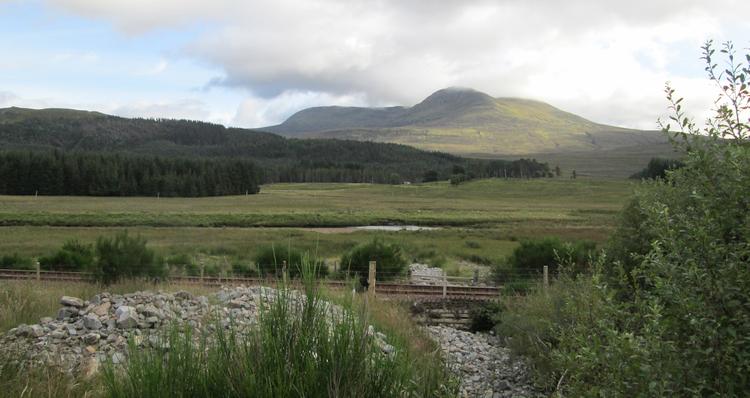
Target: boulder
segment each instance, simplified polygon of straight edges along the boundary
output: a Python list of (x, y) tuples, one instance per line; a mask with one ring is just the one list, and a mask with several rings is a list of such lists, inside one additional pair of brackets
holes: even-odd
[(128, 306), (120, 306), (115, 313), (116, 317), (116, 324), (118, 328), (127, 329), (132, 329), (138, 325), (138, 316), (135, 308)]
[(74, 297), (68, 296), (62, 296), (60, 300), (60, 304), (64, 306), (68, 306), (72, 307), (81, 308), (84, 306), (84, 302), (82, 299)]
[(98, 317), (94, 315), (90, 314), (83, 317), (83, 324), (86, 329), (93, 330), (98, 330), (102, 328), (102, 324)]

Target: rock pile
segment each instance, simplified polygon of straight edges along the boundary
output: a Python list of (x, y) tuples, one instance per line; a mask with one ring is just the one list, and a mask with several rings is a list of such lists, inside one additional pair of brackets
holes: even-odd
[[(79, 298), (65, 296), (60, 299), (61, 306), (55, 318), (47, 317), (41, 319), (39, 324), (18, 326), (0, 337), (0, 350), (10, 352), (20, 358), (49, 366), (60, 366), (65, 372), (79, 372), (85, 376), (93, 375), (104, 361), (110, 360), (116, 364), (126, 360), (129, 343), (138, 347), (168, 348), (168, 342), (163, 338), (165, 327), (172, 324), (187, 325), (197, 330), (213, 330), (219, 324), (225, 328), (234, 327), (241, 331), (247, 330), (257, 322), (259, 307), (275, 302), (278, 296), (277, 289), (265, 287), (242, 287), (223, 288), (211, 298), (203, 296), (196, 297), (187, 292), (168, 293), (147, 291), (121, 295), (102, 293), (86, 301)], [(392, 354), (396, 350), (386, 342), (386, 336), (370, 327), (369, 332), (384, 353)], [(326, 302), (325, 309), (332, 319), (343, 314), (343, 308)], [(290, 303), (300, 303), (307, 299), (297, 291), (289, 291)]]
[(410, 278), (411, 283), (421, 285), (429, 285), (442, 284), (442, 279), (444, 275), (444, 271), (440, 268), (432, 267), (426, 264), (414, 263), (409, 266)]
[(508, 397), (544, 397), (541, 393), (533, 387), (527, 367), (522, 360), (512, 358), (508, 349), (500, 346), (497, 338), (488, 334), (472, 333), (442, 326), (431, 326), (426, 329), (440, 345), (444, 353), (449, 367), (461, 379), (460, 396), (465, 397), (499, 398)]

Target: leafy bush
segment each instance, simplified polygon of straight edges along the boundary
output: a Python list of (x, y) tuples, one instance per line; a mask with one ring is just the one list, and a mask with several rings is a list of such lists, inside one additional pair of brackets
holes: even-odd
[(495, 279), (500, 282), (504, 282), (509, 279), (531, 278), (541, 274), (545, 265), (549, 267), (550, 274), (556, 273), (562, 261), (566, 261), (569, 272), (577, 273), (585, 271), (587, 266), (589, 257), (593, 256), (595, 252), (595, 243), (588, 241), (579, 241), (572, 243), (566, 243), (557, 238), (550, 237), (536, 240), (523, 240), (514, 250), (510, 257), (506, 259), (505, 263), (499, 263), (493, 267), (493, 274)]
[(41, 268), (46, 270), (69, 271), (87, 270), (91, 268), (94, 263), (94, 250), (92, 245), (82, 243), (74, 239), (66, 242), (58, 252), (50, 256), (41, 257), (39, 260)]
[(502, 304), (495, 302), (489, 302), (480, 304), (470, 309), (470, 316), (471, 320), (470, 327), (470, 331), (475, 332), (484, 332), (492, 330), (498, 322), (502, 312)]
[(11, 255), (5, 255), (0, 258), (0, 268), (7, 269), (34, 269), (34, 264), (32, 259), (28, 257), (21, 256), (15, 253)]
[(139, 236), (133, 237), (128, 235), (127, 230), (116, 235), (112, 238), (104, 237), (98, 238), (96, 244), (97, 259), (95, 265), (95, 274), (98, 279), (105, 284), (110, 284), (122, 279), (141, 277), (157, 278), (166, 276), (166, 269), (163, 265), (162, 259), (158, 258), (152, 250), (146, 247), (147, 240)]
[(721, 90), (715, 117), (701, 130), (682, 112), (682, 101), (669, 86), (666, 91), (677, 127), (676, 133), (664, 125), (678, 149), (685, 151), (685, 166), (668, 174), (666, 179), (643, 183), (626, 209), (619, 235), (612, 242), (614, 259), (599, 258), (591, 277), (563, 277), (546, 292), (528, 296), (505, 311), (498, 331), (511, 335), (512, 347), (533, 357), (542, 382), (551, 390), (558, 385), (565, 396), (746, 396), (750, 388), (750, 311), (750, 206), (747, 199), (750, 195), (750, 127), (745, 112), (750, 109), (750, 93), (745, 82), (750, 79), (750, 54), (745, 56), (746, 64), (737, 64), (732, 44), (726, 44), (722, 51), (728, 58), (723, 72), (717, 75), (713, 56), (715, 51), (710, 41), (703, 49), (709, 77)]
[(352, 274), (358, 274), (363, 277), (369, 274), (369, 261), (376, 261), (376, 276), (378, 280), (385, 280), (392, 279), (403, 274), (407, 264), (400, 245), (393, 243), (387, 243), (377, 238), (369, 242), (356, 246), (343, 255), (341, 259), (341, 265), (342, 271), (347, 271)]
[(641, 171), (632, 175), (630, 179), (665, 179), (668, 171), (679, 169), (685, 165), (682, 161), (674, 159), (652, 158), (646, 167)]
[(256, 277), (260, 275), (260, 274), (257, 268), (251, 264), (241, 263), (236, 262), (232, 264), (232, 272), (235, 276), (248, 277), (248, 278), (252, 277)]
[(164, 261), (171, 269), (189, 276), (196, 276), (200, 275), (200, 271), (199, 267), (195, 263), (193, 257), (186, 253), (182, 253), (167, 257)]
[(311, 257), (309, 254), (291, 247), (278, 248), (274, 246), (267, 246), (259, 249), (254, 260), (257, 268), (261, 275), (275, 275), (280, 276), (285, 261), (289, 276), (294, 277), (301, 275), (302, 265), (307, 262), (309, 262), (314, 265), (319, 275), (326, 275), (328, 271), (326, 266), (322, 260)]

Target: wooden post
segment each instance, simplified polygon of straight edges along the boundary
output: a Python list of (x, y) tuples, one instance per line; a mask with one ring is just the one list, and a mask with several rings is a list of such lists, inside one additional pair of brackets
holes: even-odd
[(374, 296), (376, 292), (376, 262), (374, 261), (370, 261), (369, 263), (368, 286), (368, 295), (370, 296)]
[(549, 276), (548, 267), (546, 264), (543, 268), (543, 285), (545, 290), (548, 288), (549, 284)]
[(447, 298), (447, 276), (445, 272), (443, 272), (443, 297), (444, 299)]
[(38, 260), (35, 262), (36, 270), (36, 277), (37, 281), (39, 281), (41, 280), (40, 263)]
[(472, 282), (473, 286), (477, 286), (478, 284), (479, 275), (479, 271), (478, 269), (474, 269), (473, 279)]
[(205, 267), (203, 262), (201, 262), (200, 265), (200, 285), (203, 286), (204, 284), (204, 269)]

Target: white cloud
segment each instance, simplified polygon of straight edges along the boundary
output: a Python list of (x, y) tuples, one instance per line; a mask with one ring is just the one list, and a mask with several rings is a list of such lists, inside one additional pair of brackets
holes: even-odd
[[(177, 53), (219, 69), (222, 74), (211, 84), (239, 89), (248, 93), (231, 122), (249, 126), (278, 123), (301, 106), (332, 103), (372, 105), (394, 104), (411, 105), (439, 88), (456, 85), (473, 87), (496, 96), (519, 96), (540, 99), (599, 122), (653, 129), (656, 119), (665, 109), (662, 92), (664, 81), (671, 80), (701, 107), (713, 99), (692, 70), (700, 71), (699, 44), (707, 38), (745, 40), (750, 33), (750, 24), (745, 17), (750, 11), (750, 2), (719, 0), (709, 3), (700, 0), (634, 1), (479, 0), (426, 2), (417, 0), (304, 0), (217, 0), (209, 2), (198, 0), (47, 0), (54, 6), (89, 17), (106, 20), (128, 35), (141, 35), (166, 29), (182, 30), (187, 26), (200, 26), (201, 34)], [(729, 28), (740, 37), (726, 37)]]

